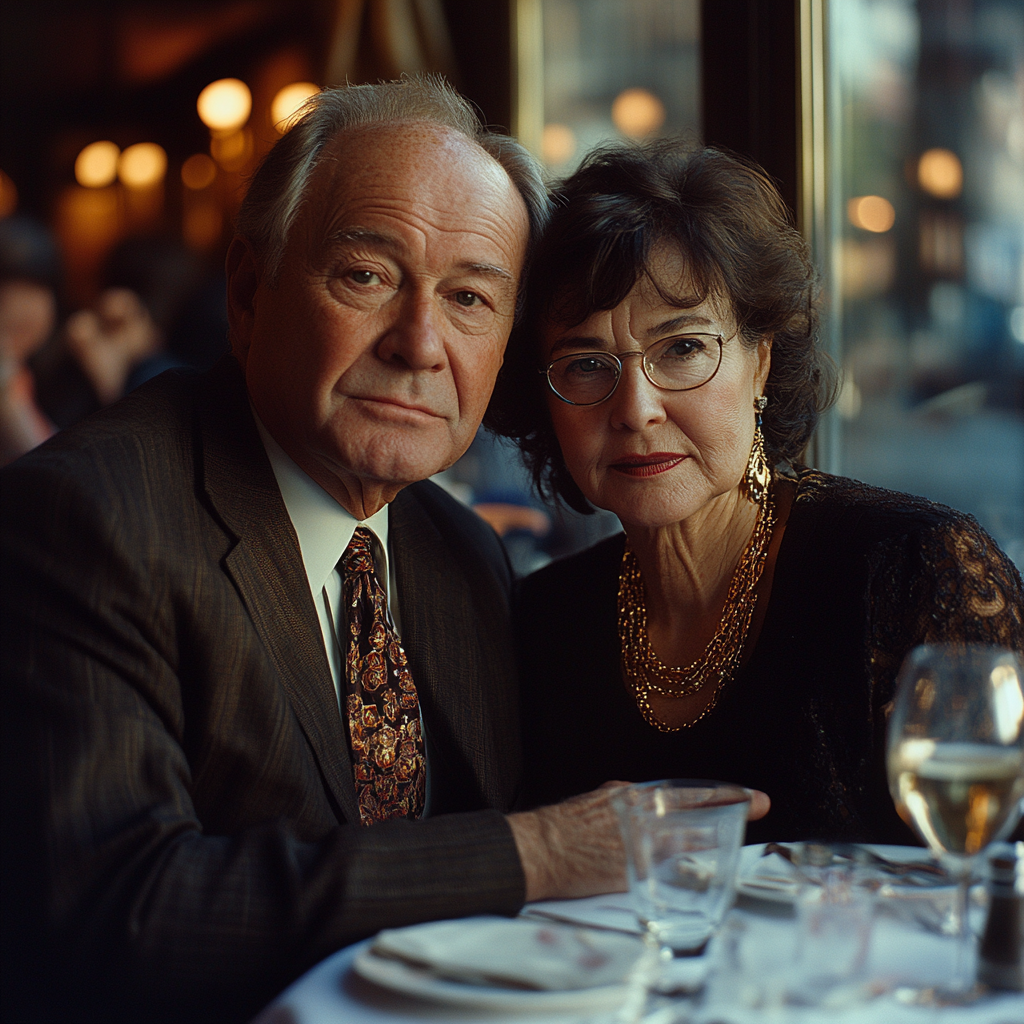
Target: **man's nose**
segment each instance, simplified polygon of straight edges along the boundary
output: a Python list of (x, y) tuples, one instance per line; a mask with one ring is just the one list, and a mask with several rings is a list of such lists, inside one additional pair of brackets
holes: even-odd
[(641, 352), (620, 353), (622, 368), (616, 389), (608, 400), (611, 423), (614, 428), (639, 431), (648, 426), (663, 422), (666, 418), (663, 400), (666, 393), (652, 384), (643, 371)]
[(377, 348), (378, 356), (385, 361), (398, 363), (408, 369), (420, 371), (440, 370), (447, 364), (447, 356), (444, 340), (444, 316), (436, 296), (412, 291), (402, 297), (397, 306), (394, 319), (389, 325)]

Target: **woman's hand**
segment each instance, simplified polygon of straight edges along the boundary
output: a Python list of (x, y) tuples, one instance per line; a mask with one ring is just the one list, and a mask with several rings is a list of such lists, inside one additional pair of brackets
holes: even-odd
[(748, 820), (757, 820), (764, 817), (769, 812), (771, 804), (769, 796), (765, 792), (754, 790), (747, 790), (751, 795), (751, 801), (748, 810)]
[[(770, 809), (771, 803), (769, 796), (762, 791), (747, 789), (751, 799), (747, 816), (748, 820), (757, 820), (764, 817)], [(617, 788), (631, 784), (623, 781), (610, 781), (603, 784), (599, 789)]]

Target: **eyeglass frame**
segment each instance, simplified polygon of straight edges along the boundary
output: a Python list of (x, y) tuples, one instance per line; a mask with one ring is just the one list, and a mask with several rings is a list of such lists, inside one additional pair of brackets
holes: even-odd
[[(596, 350), (568, 353), (553, 360), (544, 367), (538, 369), (538, 373), (545, 376), (549, 390), (561, 401), (572, 406), (583, 408), (592, 408), (610, 399), (615, 392), (622, 377), (624, 357), (641, 356), (641, 369), (647, 381), (656, 388), (674, 393), (680, 393), (700, 388), (711, 382), (720, 370), (723, 361), (724, 343), (735, 338), (737, 331), (727, 339), (720, 333), (716, 335), (693, 331), (675, 336), (656, 340), (641, 350), (635, 350), (622, 353), (604, 352)], [(712, 337), (716, 338), (719, 348), (719, 357), (715, 370), (707, 379), (699, 384), (681, 388), (672, 388), (659, 384), (653, 380), (647, 368), (646, 355), (652, 348), (665, 342), (689, 336)], [(618, 365), (614, 384), (608, 394), (595, 402), (585, 403), (572, 402), (557, 391), (550, 378), (550, 370), (556, 363), (565, 359), (585, 357), (586, 356), (602, 356), (611, 357)]]

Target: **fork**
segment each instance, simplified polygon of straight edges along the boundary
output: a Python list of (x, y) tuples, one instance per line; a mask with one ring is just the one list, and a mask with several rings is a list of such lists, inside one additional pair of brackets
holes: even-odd
[[(871, 865), (888, 874), (900, 876), (925, 875), (936, 880), (950, 881), (949, 874), (942, 866), (930, 861), (894, 862), (863, 846), (857, 846), (857, 851), (864, 856)], [(768, 842), (761, 856), (768, 856), (774, 853), (779, 855), (789, 862), (797, 866), (792, 848), (778, 843)], [(852, 859), (852, 855), (837, 851), (837, 855)]]

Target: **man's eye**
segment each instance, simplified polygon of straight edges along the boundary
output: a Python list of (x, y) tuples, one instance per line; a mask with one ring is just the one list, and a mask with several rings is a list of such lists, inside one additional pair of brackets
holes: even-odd
[(455, 302), (460, 305), (466, 307), (470, 307), (479, 304), (481, 300), (477, 293), (466, 290), (455, 292), (454, 298)]
[(355, 270), (350, 272), (349, 277), (355, 283), (361, 285), (368, 285), (380, 283), (380, 277), (375, 273), (368, 270)]

